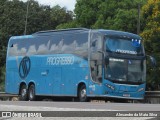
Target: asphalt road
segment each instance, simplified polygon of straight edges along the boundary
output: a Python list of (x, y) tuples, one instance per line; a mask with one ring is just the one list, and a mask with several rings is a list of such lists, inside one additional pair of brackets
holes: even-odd
[[(160, 111), (160, 104), (150, 104), (132, 103), (114, 103), (96, 102), (58, 102), (48, 101), (50, 102), (42, 101), (0, 101), (0, 111), (3, 111), (2, 106), (11, 106), (24, 107), (29, 108), (27, 107), (32, 107), (39, 108), (37, 107), (44, 108), (48, 108), (48, 110), (52, 110), (52, 108), (62, 109), (66, 110), (64, 109), (83, 110), (90, 110), (107, 111)], [(44, 109), (39, 109), (42, 110)]]

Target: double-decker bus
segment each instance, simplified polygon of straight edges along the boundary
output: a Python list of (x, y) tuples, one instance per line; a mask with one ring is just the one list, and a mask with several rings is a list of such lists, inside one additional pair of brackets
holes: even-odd
[(31, 35), (19, 36), (14, 36), (9, 39), (6, 61), (6, 78), (5, 87), (6, 93), (15, 94), (19, 94), (22, 101), (23, 100), (28, 100), (32, 101), (36, 99), (37, 96), (58, 96), (77, 97), (81, 102), (86, 101), (90, 97), (116, 98), (127, 99), (135, 99), (140, 100), (144, 98), (146, 81), (146, 57), (141, 37), (135, 34), (119, 31), (99, 29), (74, 28), (70, 29), (56, 30), (47, 31), (43, 31), (37, 32)]

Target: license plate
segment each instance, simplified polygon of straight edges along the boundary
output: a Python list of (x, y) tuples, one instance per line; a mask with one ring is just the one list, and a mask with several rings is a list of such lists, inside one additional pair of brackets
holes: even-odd
[(123, 97), (130, 97), (130, 94), (123, 94)]

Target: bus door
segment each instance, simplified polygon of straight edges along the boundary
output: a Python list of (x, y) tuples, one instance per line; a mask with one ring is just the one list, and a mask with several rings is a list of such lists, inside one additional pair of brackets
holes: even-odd
[(93, 80), (90, 81), (89, 88), (89, 93), (93, 94), (94, 95), (98, 95), (103, 94), (101, 92), (103, 88), (102, 83), (103, 78), (102, 75), (102, 64), (99, 63), (103, 63), (101, 61), (93, 60), (91, 60), (90, 63), (91, 79)]
[(90, 66), (91, 78), (92, 80), (89, 85), (89, 90), (90, 88), (89, 93), (90, 93), (94, 95), (98, 95), (101, 94), (102, 89), (101, 91), (102, 88), (103, 90), (102, 83), (102, 78), (103, 80), (102, 71), (102, 66), (103, 62), (102, 61), (103, 57), (102, 46), (102, 36), (99, 34), (93, 33), (92, 37), (91, 38), (90, 56)]

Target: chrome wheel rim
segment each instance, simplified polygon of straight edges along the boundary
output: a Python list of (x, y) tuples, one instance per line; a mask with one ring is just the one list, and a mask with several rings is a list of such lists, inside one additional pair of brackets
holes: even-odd
[(81, 93), (81, 97), (84, 98), (86, 97), (86, 89), (82, 89)]

